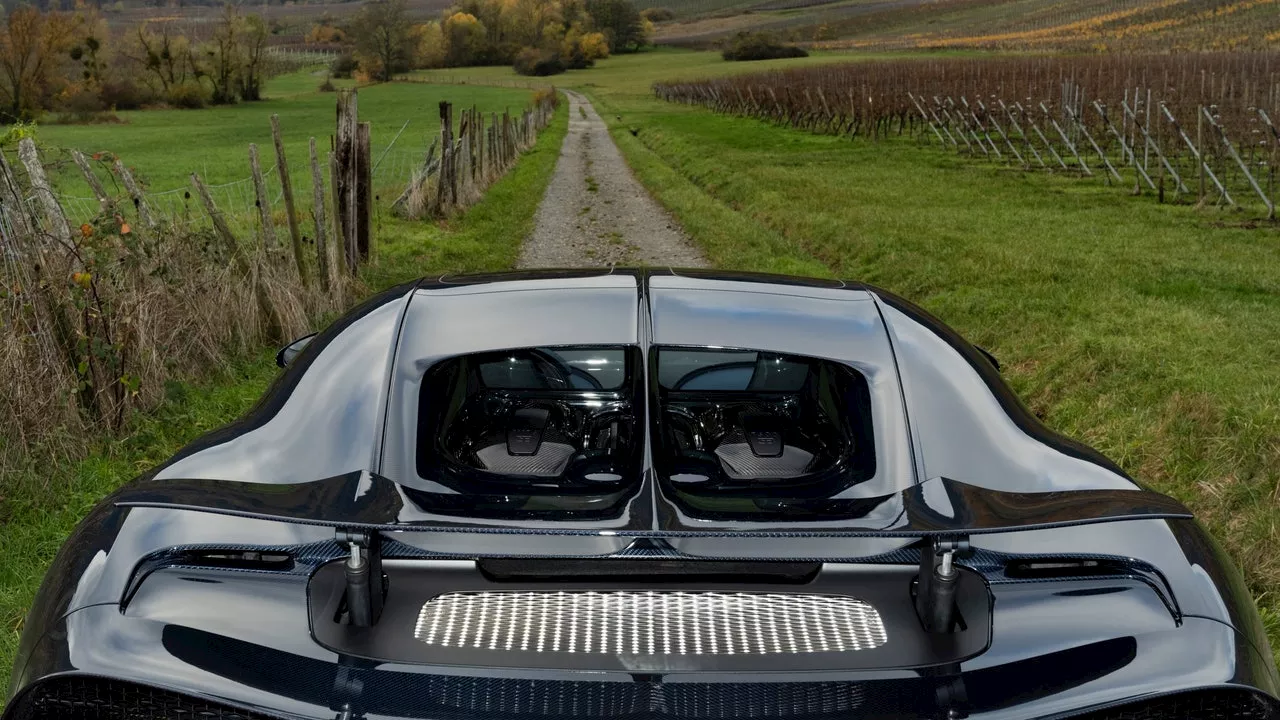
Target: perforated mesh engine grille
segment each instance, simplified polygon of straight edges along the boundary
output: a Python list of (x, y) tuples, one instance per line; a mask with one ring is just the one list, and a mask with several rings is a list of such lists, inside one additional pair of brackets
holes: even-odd
[(652, 655), (721, 655), (844, 652), (871, 649), (887, 643), (886, 631), (878, 612), (866, 602), (853, 597), (791, 594), (653, 591), (645, 592), (621, 591), (613, 592), (487, 592), (443, 594), (423, 605), (414, 635), (431, 646), (544, 652)]

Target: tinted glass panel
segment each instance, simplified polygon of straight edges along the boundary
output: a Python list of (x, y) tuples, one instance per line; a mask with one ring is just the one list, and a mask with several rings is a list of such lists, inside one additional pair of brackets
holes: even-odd
[(522, 348), (450, 358), (428, 370), (420, 397), (417, 458), (418, 476), (448, 487), (452, 494), (418, 494), (414, 497), (436, 512), (476, 516), (491, 515), (565, 517), (612, 510), (610, 498), (621, 498), (627, 486), (639, 480), (643, 386), (639, 350), (633, 347), (578, 347)]
[(673, 484), (677, 496), (707, 499), (685, 508), (696, 516), (698, 508), (714, 507), (720, 515), (786, 514), (784, 499), (806, 502), (831, 498), (853, 485), (873, 477), (876, 470), (869, 389), (865, 378), (854, 368), (829, 360), (761, 351), (664, 347), (656, 349), (658, 410), (654, 417), (654, 460), (663, 481)]
[(745, 350), (733, 350), (666, 348), (659, 352), (659, 382), (665, 388), (676, 390), (777, 391), (797, 391), (804, 383), (809, 371), (809, 364), (784, 355)]
[(486, 387), (510, 389), (582, 389), (610, 390), (619, 388), (626, 378), (625, 350), (613, 348), (534, 348), (511, 352), (477, 364), (481, 381)]

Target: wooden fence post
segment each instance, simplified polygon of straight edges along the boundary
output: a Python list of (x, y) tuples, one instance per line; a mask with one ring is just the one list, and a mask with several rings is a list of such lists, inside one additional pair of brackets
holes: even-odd
[[(272, 130), (277, 172), (281, 183), (293, 253), (300, 279), (305, 287), (309, 283), (309, 274), (303, 253), (303, 243), (296, 213), (295, 200), (282, 139), (278, 115), (272, 113), (270, 120)], [(314, 146), (314, 137), (311, 142)]]
[(145, 226), (153, 230), (157, 225), (144, 195), (129, 169), (117, 158), (114, 164), (114, 171), (120, 178), (131, 198), (139, 218)]
[(0, 153), (0, 205), (6, 209), (5, 216), (9, 220), (16, 234), (23, 236), (25, 242), (32, 242), (34, 233), (35, 225), (22, 191), (18, 185), (8, 162), (3, 153)]
[(64, 213), (48, 182), (36, 148), (32, 139), (28, 137), (19, 141), (19, 156), (28, 173), (31, 184), (42, 207), (50, 227), (50, 232), (59, 240), (65, 243), (71, 243), (71, 231)]
[(440, 170), (437, 177), (437, 198), (436, 205), (439, 213), (445, 213), (445, 209), (456, 203), (456, 189), (454, 172), (455, 158), (455, 152), (452, 129), (452, 104), (442, 100), (439, 104), (439, 111), (441, 126), (441, 159)]
[(313, 199), (312, 218), (314, 223), (319, 282), (321, 290), (327, 294), (331, 290), (330, 262), (326, 232), (324, 182), (318, 159), (317, 145), (315, 137), (311, 137), (309, 143), (310, 163), (313, 187)]
[(250, 270), (238, 242), (222, 214), (216, 206), (206, 186), (198, 174), (191, 173), (190, 180), (195, 190), (214, 226), (216, 232), (223, 241), (228, 253), (240, 269), (247, 274)]
[(272, 341), (282, 341), (284, 323), (264, 284), (260, 282), (258, 262), (248, 257), (236, 239), (198, 174), (193, 173), (190, 177), (199, 197), (217, 232), (227, 246), (233, 260), (239, 270), (251, 283), (260, 311), (267, 322), (267, 338)]
[(342, 262), (348, 273), (354, 273), (347, 245), (348, 230), (345, 223), (346, 213), (346, 206), (345, 197), (338, 191), (342, 176), (342, 171), (339, 165), (337, 150), (329, 152), (330, 185), (333, 196), (335, 223), (335, 232), (334, 243), (338, 257)]
[(78, 150), (72, 148), (71, 153), (74, 161), (81, 171), (88, 185), (98, 201), (101, 213), (109, 213), (113, 208), (113, 203), (83, 154)]
[(334, 180), (335, 212), (341, 233), (343, 253), (349, 274), (355, 275), (360, 257), (357, 249), (357, 190), (356, 157), (358, 150), (358, 94), (353, 90), (339, 92), (337, 100), (337, 133), (334, 151)]
[(258, 208), (262, 229), (263, 247), (269, 250), (274, 250), (278, 242), (274, 230), (270, 201), (267, 195), (259, 160), (258, 150), (256, 144), (249, 143), (249, 154), (253, 184), (255, 191), (255, 202)]
[(354, 188), (355, 192), (356, 242), (356, 253), (361, 263), (369, 259), (371, 252), (371, 219), (373, 202), (372, 198), (371, 143), (371, 122), (358, 123), (356, 139), (356, 154), (354, 167), (355, 177)]

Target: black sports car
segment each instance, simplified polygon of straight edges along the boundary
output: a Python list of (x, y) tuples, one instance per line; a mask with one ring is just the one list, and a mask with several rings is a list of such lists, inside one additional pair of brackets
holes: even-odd
[(1142, 488), (1097, 452), (1042, 428), (1001, 381), (995, 360), (909, 302), (861, 284), (719, 273), (645, 270), (544, 272), (425, 280), (379, 294), (326, 330), (281, 351), (285, 372), (245, 419), (201, 439), (101, 503), (65, 543), (27, 620), (4, 720), (102, 718), (420, 718), (436, 720), (834, 718), (1116, 719), (1277, 717), (1278, 680), (1269, 646), (1240, 574), (1180, 503)]

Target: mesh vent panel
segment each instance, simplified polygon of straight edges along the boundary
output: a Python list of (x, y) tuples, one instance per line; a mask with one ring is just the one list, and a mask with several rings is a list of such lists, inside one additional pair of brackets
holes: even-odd
[(752, 655), (858, 651), (879, 647), (887, 642), (886, 630), (876, 609), (858, 598), (835, 596), (757, 593), (620, 591), (616, 592), (487, 592), (443, 594), (425, 604), (420, 613), (414, 636), (427, 644), (445, 647), (546, 652), (651, 655)]
[(42, 683), (27, 694), (14, 710), (13, 720), (279, 720), (273, 716), (231, 708), (182, 695), (135, 684), (98, 678), (55, 678)]
[(1071, 720), (1274, 720), (1280, 716), (1274, 704), (1253, 693), (1242, 691), (1221, 690), (1187, 693), (1129, 705), (1118, 708), (1075, 716)]

